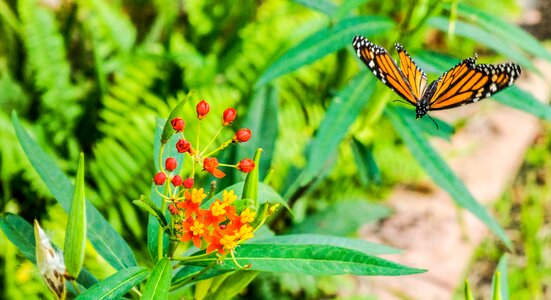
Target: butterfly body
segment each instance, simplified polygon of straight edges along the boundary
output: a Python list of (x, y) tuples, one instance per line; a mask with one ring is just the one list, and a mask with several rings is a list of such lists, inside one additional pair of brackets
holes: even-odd
[(383, 47), (372, 43), (362, 36), (354, 36), (353, 45), (358, 56), (379, 80), (389, 87), (405, 100), (416, 107), (416, 117), (421, 118), (430, 111), (451, 108), (479, 101), (481, 99), (487, 98), (507, 87), (512, 85), (522, 72), (517, 64), (511, 63), (494, 65), (488, 64), (482, 64), (476, 65), (476, 57), (465, 59), (427, 86), (427, 79), (425, 73), (419, 68), (400, 44), (395, 45), (400, 61), (400, 68)]

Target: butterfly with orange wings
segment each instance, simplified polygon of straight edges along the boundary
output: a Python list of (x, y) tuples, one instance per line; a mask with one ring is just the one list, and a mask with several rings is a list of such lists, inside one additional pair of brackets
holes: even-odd
[(521, 70), (518, 64), (510, 63), (494, 65), (490, 64), (482, 64), (476, 65), (476, 57), (465, 59), (427, 86), (426, 74), (418, 67), (400, 44), (395, 44), (400, 60), (400, 69), (384, 48), (369, 41), (361, 36), (354, 36), (353, 45), (359, 58), (366, 64), (373, 74), (405, 100), (416, 107), (416, 118), (421, 118), (430, 111), (446, 109), (476, 102), (482, 99), (487, 98), (513, 84), (516, 79), (521, 75)]

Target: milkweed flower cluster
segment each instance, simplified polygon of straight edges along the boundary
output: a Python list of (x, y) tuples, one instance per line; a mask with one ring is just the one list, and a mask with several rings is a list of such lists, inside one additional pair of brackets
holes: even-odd
[[(205, 247), (207, 254), (216, 251), (223, 254), (233, 250), (239, 243), (253, 237), (254, 228), (250, 225), (255, 221), (256, 212), (250, 208), (246, 208), (240, 211), (236, 208), (234, 201), (238, 198), (233, 190), (224, 190), (221, 199), (214, 199), (207, 208), (200, 208), (207, 195), (203, 189), (195, 187), (195, 180), (196, 170), (207, 172), (217, 178), (223, 178), (226, 174), (219, 168), (224, 167), (233, 167), (244, 173), (248, 173), (254, 170), (255, 164), (251, 158), (245, 158), (235, 164), (221, 164), (213, 155), (233, 144), (245, 143), (250, 140), (252, 134), (250, 129), (244, 128), (239, 129), (228, 139), (213, 150), (209, 150), (224, 127), (230, 126), (237, 116), (237, 111), (233, 108), (228, 108), (223, 112), (219, 130), (203, 148), (199, 147), (198, 142), (194, 145), (185, 135), (186, 123), (181, 117), (175, 117), (169, 121), (175, 134), (179, 135), (175, 145), (177, 152), (191, 158), (191, 168), (187, 176), (182, 177), (183, 171), (178, 169), (178, 160), (174, 157), (168, 157), (160, 166), (160, 170), (153, 176), (153, 182), (157, 186), (156, 191), (165, 201), (172, 216), (171, 221), (174, 230), (172, 232), (173, 238), (183, 242), (192, 242), (198, 248)], [(210, 110), (210, 104), (202, 99), (196, 106), (197, 128), (197, 142), (199, 140), (201, 121), (208, 117)], [(164, 190), (159, 189), (162, 185)]]

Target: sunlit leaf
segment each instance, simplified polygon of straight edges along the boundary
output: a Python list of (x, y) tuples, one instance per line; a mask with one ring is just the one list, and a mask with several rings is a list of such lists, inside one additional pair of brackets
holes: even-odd
[(168, 297), (171, 280), (172, 272), (172, 268), (170, 260), (166, 257), (158, 260), (149, 277), (146, 284), (142, 294), (141, 299), (165, 299)]
[(87, 300), (119, 299), (121, 297), (148, 277), (149, 272), (146, 268), (140, 267), (130, 267), (132, 268), (123, 269), (101, 281), (96, 284), (78, 296), (78, 299)]

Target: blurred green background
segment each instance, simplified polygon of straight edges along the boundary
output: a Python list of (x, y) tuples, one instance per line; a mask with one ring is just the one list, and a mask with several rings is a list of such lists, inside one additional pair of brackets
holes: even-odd
[[(251, 127), (254, 138), (249, 145), (226, 153), (226, 161), (252, 155), (257, 146), (265, 149), (260, 176), (274, 168), (272, 184), (292, 206), (295, 218), (283, 215), (270, 225), (277, 233), (318, 231), (338, 235), (354, 235), (361, 224), (376, 221), (390, 214), (383, 201), (397, 184), (421, 189), (428, 176), (396, 132), (394, 126), (383, 113), (394, 94), (373, 78), (355, 55), (350, 43), (354, 34), (361, 34), (390, 50), (398, 40), (433, 79), (461, 59), (477, 52), (484, 62), (516, 61), (527, 71), (537, 72), (532, 58), (551, 60), (551, 55), (536, 41), (502, 27), (498, 20), (520, 20), (523, 10), (515, 1), (372, 1), (364, 0), (330, 1), (301, 0), (231, 1), (196, 1), (148, 0), (125, 1), (90, 0), (62, 1), (0, 1), (0, 135), (2, 139), (0, 169), (0, 211), (17, 213), (29, 221), (37, 218), (61, 246), (66, 217), (32, 168), (19, 145), (9, 117), (15, 109), (33, 136), (67, 174), (74, 177), (79, 151), (86, 153), (87, 197), (131, 245), (141, 264), (149, 264), (143, 220), (147, 217), (130, 202), (149, 192), (153, 169), (153, 136), (157, 117), (166, 117), (179, 96), (193, 90), (195, 102), (205, 98), (211, 105), (213, 114), (220, 115), (225, 108), (235, 106), (239, 113), (237, 125)], [(510, 262), (511, 299), (545, 299), (551, 283), (549, 244), (551, 146), (550, 127), (546, 124), (512, 187), (497, 204), (498, 220), (513, 241), (515, 251)], [(0, 234), (0, 298), (13, 299), (50, 297), (34, 266), (24, 258), (4, 236)], [(260, 275), (243, 297), (272, 299), (333, 297), (349, 278), (333, 280), (285, 275)], [(500, 242), (488, 239), (473, 259), (473, 266), (464, 266), (478, 271), (480, 282), (471, 283), (482, 294), (504, 249)], [(441, 126), (437, 132), (428, 118), (417, 121), (422, 135), (448, 139), (469, 120)], [(501, 102), (550, 120), (549, 108), (515, 102), (521, 91), (505, 94)], [(89, 247), (85, 266), (100, 278), (113, 272)], [(338, 226), (319, 229), (313, 220), (340, 220)], [(223, 186), (243, 177), (234, 172), (219, 184)], [(356, 101), (347, 109), (336, 105), (355, 95)], [(213, 117), (205, 132), (214, 132), (219, 121)], [(396, 109), (403, 116), (414, 119), (413, 111)], [(360, 96), (349, 92), (357, 87), (366, 87)]]

